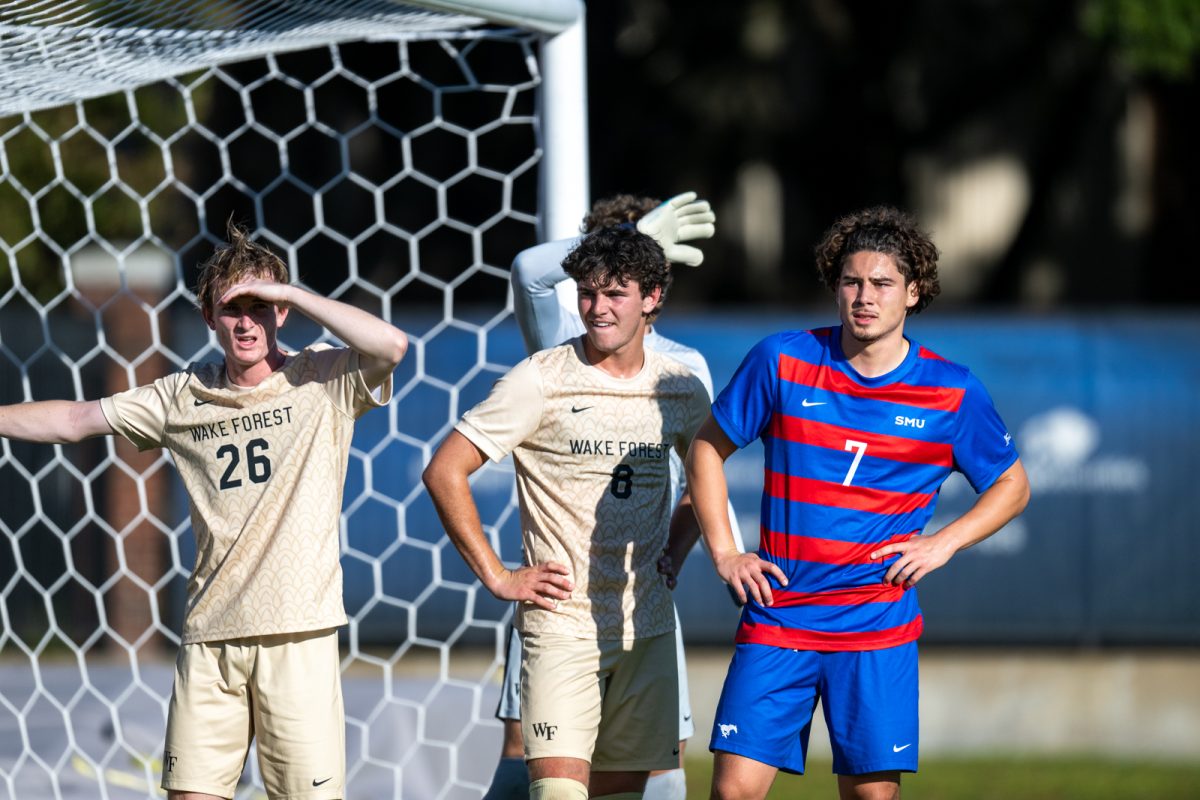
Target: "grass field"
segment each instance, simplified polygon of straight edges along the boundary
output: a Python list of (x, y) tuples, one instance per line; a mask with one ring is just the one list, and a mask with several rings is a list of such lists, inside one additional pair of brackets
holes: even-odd
[[(901, 781), (905, 800), (1085, 800), (1159, 800), (1200, 797), (1200, 763), (1122, 761), (1080, 758), (1072, 759), (1027, 758), (922, 760), (921, 773), (905, 775)], [(837, 796), (836, 781), (828, 761), (810, 760), (806, 776), (780, 774), (768, 796), (769, 800), (829, 799)], [(712, 759), (706, 755), (687, 760), (688, 798), (700, 800), (709, 796)]]

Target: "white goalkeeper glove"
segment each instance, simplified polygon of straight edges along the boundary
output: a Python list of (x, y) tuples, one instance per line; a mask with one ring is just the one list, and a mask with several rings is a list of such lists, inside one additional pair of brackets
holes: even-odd
[(715, 216), (707, 200), (697, 200), (696, 192), (685, 192), (669, 199), (649, 212), (635, 224), (638, 231), (653, 238), (660, 244), (668, 261), (695, 267), (703, 262), (703, 252), (694, 246), (681, 244), (688, 241), (711, 238), (715, 232)]

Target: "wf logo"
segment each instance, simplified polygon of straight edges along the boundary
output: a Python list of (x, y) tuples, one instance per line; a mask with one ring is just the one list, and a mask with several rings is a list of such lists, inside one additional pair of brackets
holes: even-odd
[(543, 722), (541, 723), (532, 723), (532, 729), (536, 737), (543, 737), (548, 741), (553, 740), (555, 734), (558, 726)]
[(731, 733), (738, 733), (738, 729), (736, 724), (717, 724), (720, 730), (723, 738), (728, 738)]
[(167, 773), (173, 772), (173, 768), (178, 759), (177, 757), (168, 751), (165, 751), (163, 759), (163, 765)]

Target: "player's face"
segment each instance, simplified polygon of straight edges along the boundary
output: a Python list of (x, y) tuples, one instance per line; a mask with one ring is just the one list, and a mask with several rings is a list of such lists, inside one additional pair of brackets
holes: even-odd
[(898, 341), (902, 336), (907, 310), (918, 302), (917, 282), (906, 284), (892, 256), (880, 252), (860, 251), (846, 259), (839, 280), (837, 295), (839, 311), (844, 330), (855, 340), (865, 345), (895, 337)]
[(645, 332), (647, 314), (655, 308), (660, 291), (656, 290), (647, 297), (643, 297), (638, 282), (632, 280), (623, 285), (615, 280), (605, 285), (598, 285), (593, 281), (582, 281), (577, 284), (579, 312), (585, 326), (589, 343), (602, 354), (621, 353), (635, 340), (640, 341)]
[(223, 303), (219, 302), (205, 314), (206, 321), (215, 332), (231, 371), (244, 371), (266, 361), (277, 349), (277, 332), (286, 317), (287, 309), (282, 309), (267, 301), (251, 295), (239, 295)]

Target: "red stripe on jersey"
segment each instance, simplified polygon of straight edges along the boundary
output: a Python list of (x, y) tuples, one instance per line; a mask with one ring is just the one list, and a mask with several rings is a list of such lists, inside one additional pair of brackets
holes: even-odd
[(881, 630), (861, 632), (830, 632), (798, 629), (759, 624), (749, 621), (742, 621), (735, 638), (736, 643), (753, 643), (804, 650), (841, 651), (879, 649), (901, 645), (918, 639), (923, 629), (923, 618), (919, 616), (911, 622), (904, 625)]
[(872, 433), (788, 415), (774, 414), (770, 427), (770, 435), (778, 439), (838, 450), (847, 450), (846, 441), (860, 441), (867, 445), (865, 453), (875, 457), (908, 463), (928, 464), (950, 468), (954, 466), (952, 445), (883, 434)]
[(770, 496), (786, 500), (805, 502), (881, 514), (895, 514), (906, 513), (926, 506), (934, 499), (934, 494), (896, 492), (857, 486), (846, 486), (831, 482), (786, 475), (766, 470), (765, 478), (766, 488)]
[(929, 350), (923, 346), (919, 346), (918, 355), (921, 358), (945, 361), (945, 359), (939, 355)]
[(895, 383), (875, 388), (863, 386), (844, 374), (828, 367), (811, 364), (785, 354), (779, 354), (779, 375), (782, 380), (851, 396), (935, 410), (956, 412), (961, 404), (965, 390), (946, 387), (917, 386), (901, 383)]
[(775, 532), (762, 527), (760, 531), (760, 545), (766, 553), (775, 558), (830, 564), (857, 565), (883, 562), (879, 559), (872, 560), (869, 556), (874, 550), (887, 544), (903, 542), (912, 538), (917, 532), (894, 535), (885, 541), (861, 543), (827, 539)]
[(781, 590), (773, 590), (773, 608), (796, 606), (807, 606), (858, 605), (875, 602), (898, 602), (903, 595), (904, 587), (895, 585), (880, 583), (874, 585), (842, 589), (825, 592), (806, 593)]

